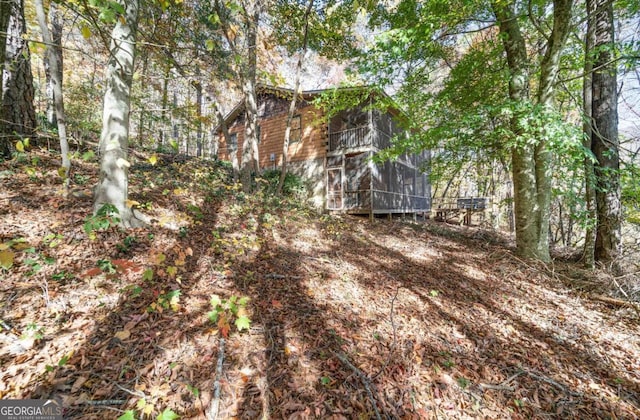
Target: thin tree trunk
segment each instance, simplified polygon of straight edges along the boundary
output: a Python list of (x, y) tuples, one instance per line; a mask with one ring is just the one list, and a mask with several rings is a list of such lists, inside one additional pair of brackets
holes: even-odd
[(621, 199), (618, 127), (617, 100), (617, 81), (616, 64), (614, 60), (614, 43), (613, 4), (608, 0), (595, 0), (595, 42), (594, 47), (595, 55), (592, 82), (592, 115), (593, 121), (592, 150), (598, 162), (595, 168), (596, 182), (597, 226), (594, 254), (597, 261), (605, 263), (614, 262), (621, 252)]
[[(560, 56), (569, 34), (571, 19), (573, 0), (553, 0), (553, 26), (540, 67), (540, 76), (537, 101), (545, 110), (552, 111), (554, 107), (554, 94), (557, 78), (560, 68)], [(543, 139), (547, 136), (541, 135), (535, 147), (536, 197), (538, 208), (536, 215), (537, 237), (537, 255), (541, 260), (546, 261), (550, 260), (549, 251), (549, 240), (548, 235), (550, 222), (551, 194), (551, 160), (547, 142)]]
[[(53, 45), (46, 46), (55, 50), (53, 54), (57, 62), (58, 73), (57, 77), (62, 87), (63, 73), (62, 31), (63, 27), (59, 14), (57, 2), (50, 2), (49, 7), (49, 22), (51, 26), (50, 37)], [(54, 83), (51, 73), (53, 71), (48, 60), (45, 60), (45, 70), (47, 101), (47, 109), (46, 113), (47, 121), (51, 127), (57, 126), (54, 91), (55, 90)]]
[(259, 14), (259, 9), (258, 0), (252, 0), (245, 13), (245, 17), (247, 32), (247, 65), (245, 75), (243, 82), (243, 91), (245, 98), (245, 110), (246, 114), (245, 127), (245, 132), (242, 149), (242, 156), (240, 172), (240, 179), (245, 192), (250, 192), (252, 189), (252, 173), (256, 172), (259, 168), (257, 162), (258, 158), (257, 147), (257, 121), (258, 117), (256, 87), (257, 47), (257, 33)]
[(167, 134), (171, 131), (171, 128), (169, 122), (167, 119), (168, 95), (168, 85), (171, 68), (171, 64), (167, 63), (163, 80), (163, 84), (161, 108), (162, 108), (161, 115), (161, 127), (159, 139), (159, 143), (158, 148), (164, 151), (162, 146), (164, 146), (167, 142), (167, 137), (171, 137)]
[(51, 85), (53, 90), (53, 99), (57, 126), (61, 152), (62, 167), (62, 171), (61, 175), (63, 176), (65, 193), (68, 189), (70, 167), (69, 148), (66, 131), (66, 123), (61, 76), (62, 70), (58, 65), (63, 62), (60, 56), (61, 50), (54, 41), (47, 25), (44, 7), (42, 0), (35, 0), (36, 12), (43, 39), (47, 46), (46, 57), (50, 70)]
[(239, 173), (239, 165), (237, 151), (237, 144), (233, 145), (232, 143), (230, 134), (219, 103), (217, 97), (214, 96), (212, 102), (218, 123), (222, 131), (227, 147), (227, 152), (232, 165), (233, 178), (234, 182), (237, 182)]
[[(593, 132), (592, 109), (592, 81), (593, 59), (593, 48), (595, 41), (594, 0), (586, 0), (587, 24), (587, 32), (585, 36), (585, 47), (583, 93), (583, 145), (585, 150), (591, 150)], [(593, 268), (595, 265), (595, 244), (596, 236), (595, 227), (597, 222), (594, 162), (591, 154), (584, 157), (585, 187), (585, 202), (587, 213), (587, 223), (585, 231), (584, 247), (583, 252), (583, 261), (586, 268)]]
[[(290, 140), (292, 121), (295, 113), (297, 96), (300, 89), (303, 61), (307, 51), (308, 41), (309, 16), (313, 7), (314, 0), (310, 0), (304, 14), (304, 20), (303, 41), (302, 50), (299, 56), (296, 69), (293, 93), (287, 116), (284, 140), (283, 141), (283, 149), (281, 173), (278, 184), (277, 193), (281, 194), (282, 192), (287, 173), (288, 152)], [(302, 132), (300, 141), (302, 141)]]
[[(140, 100), (139, 118), (138, 123), (137, 144), (141, 147), (143, 146), (144, 138), (145, 111), (144, 104)], [(143, 57), (142, 67), (141, 74), (141, 79), (143, 80), (146, 78), (148, 66), (148, 61), (149, 59), (148, 54), (144, 54)]]
[[(202, 91), (203, 91), (201, 82), (199, 80), (195, 80), (191, 82), (196, 91), (196, 124), (197, 128), (196, 133), (196, 157), (203, 157), (203, 141), (202, 118), (203, 100), (203, 96)], [(196, 76), (199, 77), (200, 73), (199, 68), (196, 68)]]
[(122, 225), (126, 227), (138, 226), (141, 221), (135, 218), (131, 209), (127, 204), (128, 194), (128, 169), (130, 164), (127, 160), (131, 90), (136, 49), (136, 31), (139, 8), (139, 0), (128, 0), (124, 2), (125, 15), (117, 19), (113, 30), (110, 48), (111, 54), (107, 68), (107, 85), (104, 101), (103, 124), (100, 142), (100, 153), (101, 159), (99, 183), (96, 188), (94, 207), (94, 214), (106, 204), (111, 204), (118, 210)]

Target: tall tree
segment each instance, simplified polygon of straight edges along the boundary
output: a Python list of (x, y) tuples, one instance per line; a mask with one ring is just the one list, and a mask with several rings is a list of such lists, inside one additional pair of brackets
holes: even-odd
[[(7, 1), (0, 1), (0, 75), (3, 79), (4, 70), (6, 63), (6, 51), (8, 27), (11, 14), (12, 6), (11, 8), (12, 3)], [(9, 141), (2, 129), (3, 127), (3, 123), (0, 119), (0, 158), (11, 156), (11, 150), (9, 145)], [(0, 106), (3, 102), (3, 95), (4, 89), (0, 89)]]
[(309, 32), (309, 18), (315, 0), (309, 0), (304, 13), (302, 22), (303, 26), (302, 47), (298, 59), (296, 67), (295, 78), (293, 92), (287, 116), (283, 145), (282, 165), (277, 190), (278, 194), (282, 193), (287, 173), (288, 154), (291, 132), (292, 121), (295, 113), (297, 97), (301, 86), (301, 77), (304, 58), (307, 52)]
[[(64, 107), (62, 84), (62, 68), (60, 68), (62, 61), (62, 49), (60, 44), (61, 38), (58, 37), (54, 40), (47, 23), (43, 2), (42, 0), (35, 0), (36, 12), (43, 39), (46, 46), (46, 59), (50, 72), (50, 76), (53, 93), (53, 99), (56, 118), (55, 119), (57, 126), (61, 152), (62, 168), (61, 174), (64, 180), (65, 190), (68, 185), (70, 167), (69, 148), (66, 131), (66, 121)], [(55, 7), (53, 2), (50, 7)]]
[[(582, 93), (583, 105), (583, 146), (585, 150), (591, 150), (593, 126), (592, 117), (593, 93), (592, 79), (593, 63), (593, 48), (595, 41), (595, 25), (594, 0), (586, 0), (585, 4), (587, 17), (587, 28), (585, 34), (585, 43), (583, 89)], [(586, 268), (593, 268), (595, 264), (595, 251), (596, 231), (595, 227), (597, 222), (594, 163), (592, 155), (588, 154), (584, 159), (585, 196), (586, 212), (587, 215), (583, 253), (583, 261)]]
[[(542, 126), (535, 141), (518, 139), (512, 149), (512, 162), (517, 252), (521, 255), (546, 261), (550, 260), (549, 247), (549, 219), (551, 196), (550, 172), (551, 168), (547, 137)], [(508, 66), (511, 72), (509, 83), (509, 96), (517, 108), (529, 102), (530, 77), (526, 43), (522, 34), (516, 11), (516, 2), (493, 2), (492, 7), (497, 19), (507, 59)], [(558, 73), (561, 53), (569, 33), (571, 16), (572, 0), (553, 0), (553, 22), (551, 32), (547, 37), (545, 44), (545, 52), (540, 63), (537, 98), (537, 104), (543, 113), (553, 112), (554, 90)], [(524, 121), (528, 116), (516, 111), (512, 119), (512, 128), (515, 135), (519, 136), (523, 133)]]
[(261, 10), (261, 0), (249, 0), (242, 3), (243, 11), (243, 20), (246, 36), (245, 45), (246, 58), (245, 65), (242, 70), (242, 88), (245, 104), (245, 130), (242, 148), (242, 158), (240, 164), (240, 180), (245, 192), (250, 192), (252, 188), (252, 174), (259, 170), (258, 161), (258, 117), (256, 85), (257, 81), (257, 38), (259, 21)]
[(101, 160), (100, 167), (99, 182), (95, 190), (94, 205), (94, 213), (98, 212), (105, 204), (110, 204), (118, 210), (121, 224), (126, 227), (134, 227), (142, 224), (127, 204), (128, 196), (128, 169), (130, 165), (127, 159), (129, 136), (129, 115), (131, 99), (131, 90), (136, 52), (136, 34), (139, 12), (140, 0), (121, 0), (120, 4), (124, 12), (115, 18), (115, 24), (111, 34), (110, 49), (110, 58), (107, 65), (106, 88), (104, 97), (103, 126), (101, 134), (99, 147)]
[[(57, 77), (62, 86), (63, 76), (63, 52), (62, 45), (63, 23), (59, 5), (54, 1), (50, 1), (49, 6), (48, 19), (50, 26), (50, 37), (53, 44), (46, 47), (56, 49), (53, 53), (57, 60), (57, 66), (59, 73)], [(56, 123), (56, 115), (54, 93), (55, 88), (51, 73), (52, 70), (47, 59), (45, 62), (45, 73), (47, 84), (47, 121), (53, 127)]]
[(13, 139), (27, 137), (33, 135), (37, 126), (34, 105), (34, 90), (33, 79), (30, 62), (30, 52), (27, 41), (24, 36), (27, 30), (24, 14), (24, 0), (2, 0), (10, 9), (10, 16), (7, 24), (5, 57), (2, 82), (2, 101), (0, 123), (0, 153), (6, 157), (10, 157), (11, 143)]
[(617, 75), (615, 57), (615, 40), (613, 2), (606, 0), (594, 0), (595, 25), (594, 38), (594, 57), (592, 81), (592, 114), (591, 149), (597, 160), (595, 168), (596, 186), (597, 225), (595, 247), (595, 260), (605, 263), (614, 262), (621, 252), (621, 230), (620, 171), (617, 100)]

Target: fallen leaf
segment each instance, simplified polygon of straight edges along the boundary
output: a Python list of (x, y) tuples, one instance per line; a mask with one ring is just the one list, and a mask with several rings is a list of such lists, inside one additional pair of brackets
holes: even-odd
[(124, 341), (128, 339), (131, 335), (131, 332), (128, 330), (123, 330), (118, 332), (113, 336), (118, 339), (122, 341)]
[(71, 388), (71, 393), (75, 393), (80, 390), (82, 386), (86, 383), (89, 378), (85, 376), (79, 376), (74, 382)]
[(6, 269), (10, 269), (13, 265), (15, 255), (12, 250), (7, 249), (7, 250), (0, 251), (0, 267)]

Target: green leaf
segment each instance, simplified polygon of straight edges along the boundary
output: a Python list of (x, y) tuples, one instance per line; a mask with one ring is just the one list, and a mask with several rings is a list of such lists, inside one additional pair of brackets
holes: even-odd
[(168, 408), (166, 408), (163, 412), (156, 417), (156, 420), (174, 420), (179, 419), (179, 416), (174, 412)]
[(193, 395), (197, 398), (199, 398), (200, 394), (200, 392), (198, 388), (193, 386), (189, 384), (186, 384), (187, 389), (191, 392), (193, 393)]
[(66, 355), (60, 359), (58, 363), (58, 366), (60, 367), (65, 366), (69, 359), (69, 355)]
[(209, 319), (212, 323), (216, 323), (219, 315), (218, 311), (211, 311), (207, 313), (208, 320)]
[(235, 324), (239, 332), (245, 329), (249, 330), (248, 329), (250, 328), (250, 324), (251, 322), (249, 318), (245, 316), (241, 316), (236, 319)]
[(22, 142), (23, 141), (18, 140), (16, 143), (15, 147), (18, 152), (24, 152), (24, 146)]
[(151, 268), (147, 268), (143, 273), (142, 278), (143, 281), (151, 281), (153, 278), (153, 271)]
[(219, 304), (220, 306), (222, 302), (219, 296), (214, 294), (211, 297), (210, 303), (213, 308), (216, 308)]
[(133, 410), (128, 410), (124, 412), (125, 413), (116, 419), (118, 420), (135, 420), (135, 411)]

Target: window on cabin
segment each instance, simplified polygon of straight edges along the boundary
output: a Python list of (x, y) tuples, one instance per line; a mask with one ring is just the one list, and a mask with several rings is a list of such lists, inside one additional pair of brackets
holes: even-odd
[(301, 115), (294, 115), (291, 122), (290, 139), (290, 143), (299, 142), (301, 139), (301, 132), (302, 134), (301, 125)]

